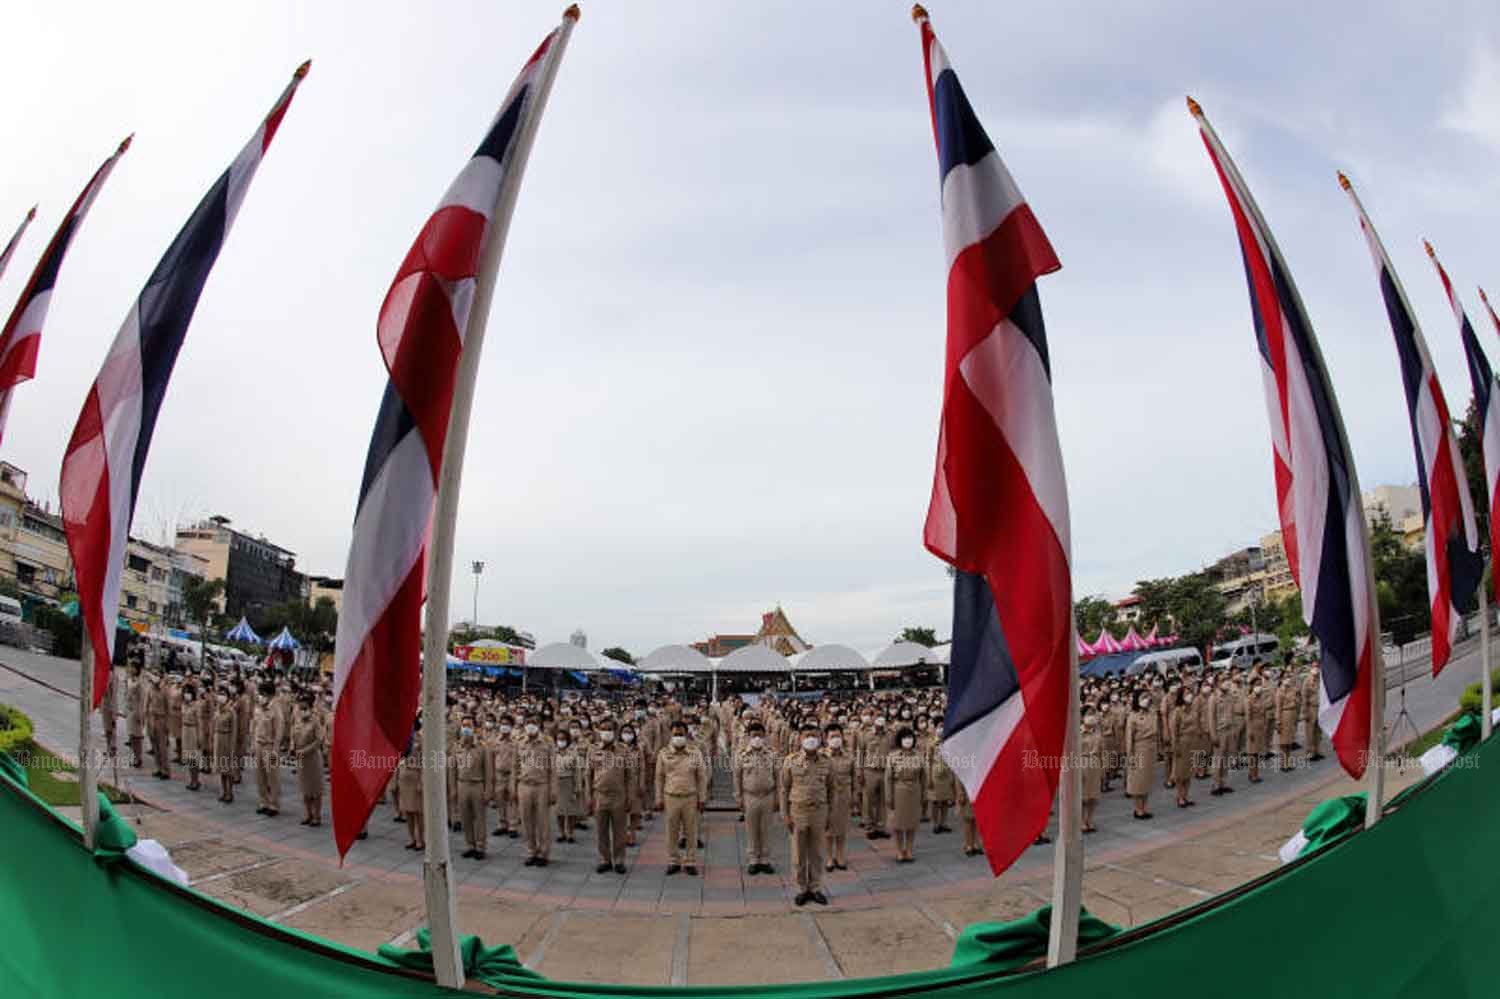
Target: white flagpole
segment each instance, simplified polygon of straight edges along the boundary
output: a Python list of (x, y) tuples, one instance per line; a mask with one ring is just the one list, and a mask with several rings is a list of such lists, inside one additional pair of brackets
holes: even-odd
[(1481, 722), (1482, 738), (1488, 740), (1492, 732), (1492, 685), (1490, 661), (1490, 607), (1488, 598), (1489, 580), (1493, 572), (1493, 554), (1488, 573), (1483, 574), (1479, 588), (1479, 605), (1481, 629), (1481, 653), (1480, 662), (1482, 701)]
[(1054, 851), (1054, 879), (1047, 962), (1049, 968), (1072, 962), (1076, 956), (1084, 862), (1081, 823), (1081, 781), (1077, 765), (1080, 752), (1080, 689), (1076, 626), (1075, 621), (1070, 631), (1069, 686), (1066, 728), (1058, 792), (1058, 833)]
[(91, 727), (94, 680), (93, 655), (87, 623), (82, 613), (79, 614), (85, 625), (81, 629), (79, 727), (80, 732), (77, 770), (80, 792), (81, 820), (85, 847), (90, 850), (94, 849), (99, 813), (97, 798), (97, 772), (94, 764)]
[(446, 654), (457, 506), (477, 372), (496, 277), (526, 163), (563, 53), (580, 12), (576, 4), (566, 9), (556, 39), (547, 55), (532, 108), (516, 139), (512, 167), (503, 182), (476, 277), (474, 297), (458, 365), (429, 547), (422, 692), (424, 727), (423, 808), (425, 829), (424, 888), (435, 975), (440, 986), (463, 988), (464, 974), (458, 947), (457, 918), (450, 863), (446, 776)]

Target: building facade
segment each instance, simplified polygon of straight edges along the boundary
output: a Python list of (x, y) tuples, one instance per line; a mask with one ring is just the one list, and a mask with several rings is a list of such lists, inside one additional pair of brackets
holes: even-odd
[(228, 517), (216, 516), (176, 531), (177, 548), (201, 559), (207, 579), (224, 579), (225, 589), (220, 605), (220, 612), (231, 618), (255, 614), (277, 604), (292, 600), (306, 601), (307, 597), (305, 577), (295, 570), (295, 554), (271, 542), (262, 536), (253, 536), (234, 529)]

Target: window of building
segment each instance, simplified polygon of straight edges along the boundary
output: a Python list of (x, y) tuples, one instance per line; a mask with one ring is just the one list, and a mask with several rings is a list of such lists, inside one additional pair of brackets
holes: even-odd
[(158, 610), (158, 604), (154, 601), (148, 601), (148, 612), (153, 615), (157, 614)]
[(136, 609), (138, 601), (136, 596), (132, 594), (126, 594), (126, 606), (131, 609)]
[(18, 584), (25, 586), (34, 586), (36, 581), (35, 574), (35, 567), (22, 563), (18, 563), (16, 572)]
[(150, 567), (150, 563), (145, 558), (135, 555), (129, 555), (127, 564), (131, 570), (142, 573), (146, 573)]

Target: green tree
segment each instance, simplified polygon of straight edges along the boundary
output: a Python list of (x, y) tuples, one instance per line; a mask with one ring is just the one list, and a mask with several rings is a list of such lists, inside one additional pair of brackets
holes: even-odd
[(200, 664), (203, 660), (203, 647), (206, 643), (206, 635), (210, 616), (215, 612), (217, 600), (222, 596), (225, 586), (224, 579), (214, 579), (210, 580), (190, 576), (185, 578), (183, 586), (183, 604), (189, 620), (198, 624), (200, 628)]
[(1293, 592), (1279, 602), (1280, 623), (1275, 630), (1283, 650), (1291, 649), (1298, 639), (1310, 633), (1303, 619), (1303, 608), (1300, 592)]
[(904, 627), (896, 640), (914, 643), (927, 648), (933, 648), (937, 643), (935, 629), (924, 627)]
[(1489, 548), (1488, 509), (1489, 492), (1482, 451), (1482, 442), (1479, 436), (1480, 417), (1475, 399), (1471, 397), (1458, 441), (1471, 497), (1476, 499), (1473, 505), (1481, 553), (1487, 553)]
[(611, 659), (629, 665), (634, 665), (635, 659), (628, 651), (621, 647), (610, 647), (602, 650), (601, 655), (606, 658)]
[(1091, 642), (1098, 637), (1100, 631), (1114, 623), (1116, 611), (1112, 602), (1102, 596), (1086, 596), (1076, 601), (1074, 607), (1075, 626), (1078, 633), (1085, 641)]
[(1203, 652), (1207, 660), (1208, 647), (1227, 623), (1226, 598), (1214, 585), (1206, 574), (1201, 572), (1180, 577), (1173, 582), (1170, 591), (1169, 612), (1176, 621), (1178, 634), (1189, 644)]
[(1134, 589), (1134, 595), (1140, 598), (1138, 618), (1147, 632), (1152, 627), (1157, 627), (1165, 635), (1173, 626), (1171, 620), (1173, 591), (1178, 579), (1168, 577), (1164, 578), (1138, 580)]
[(1370, 526), (1370, 544), (1380, 610), (1382, 627), (1391, 633), (1392, 639), (1398, 645), (1406, 643), (1430, 629), (1431, 613), (1428, 603), (1425, 558), (1422, 552), (1408, 548), (1393, 528), (1389, 514), (1383, 509), (1376, 509)]

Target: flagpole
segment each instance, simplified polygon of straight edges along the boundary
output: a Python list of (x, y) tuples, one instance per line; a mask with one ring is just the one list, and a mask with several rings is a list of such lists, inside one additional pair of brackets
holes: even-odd
[(1482, 739), (1488, 740), (1492, 732), (1492, 684), (1490, 662), (1490, 634), (1489, 578), (1493, 572), (1493, 554), (1489, 571), (1482, 576), (1479, 588), (1479, 604), (1481, 631), (1481, 660), (1480, 664), (1482, 701), (1481, 720), (1481, 729)]
[(1058, 792), (1058, 834), (1054, 851), (1054, 878), (1047, 962), (1049, 968), (1072, 962), (1076, 956), (1083, 872), (1083, 851), (1081, 821), (1081, 785), (1078, 767), (1080, 744), (1080, 689), (1075, 619), (1068, 635), (1070, 644), (1067, 717)]
[(436, 981), (447, 988), (463, 988), (464, 974), (458, 947), (457, 918), (450, 861), (446, 779), (446, 659), (457, 506), (477, 373), (496, 276), (526, 163), (563, 53), (580, 12), (576, 4), (565, 10), (556, 38), (547, 55), (533, 109), (516, 137), (514, 168), (503, 182), (476, 276), (474, 299), (455, 376), (454, 392), (429, 545), (422, 690), (422, 714), (424, 719), (423, 814), (427, 832), (424, 862), (424, 890)]
[(94, 680), (93, 653), (87, 624), (81, 629), (79, 723), (79, 744), (77, 774), (80, 792), (81, 820), (85, 848), (93, 851), (95, 844), (95, 836), (99, 818), (97, 795), (97, 771), (93, 760), (91, 728)]

